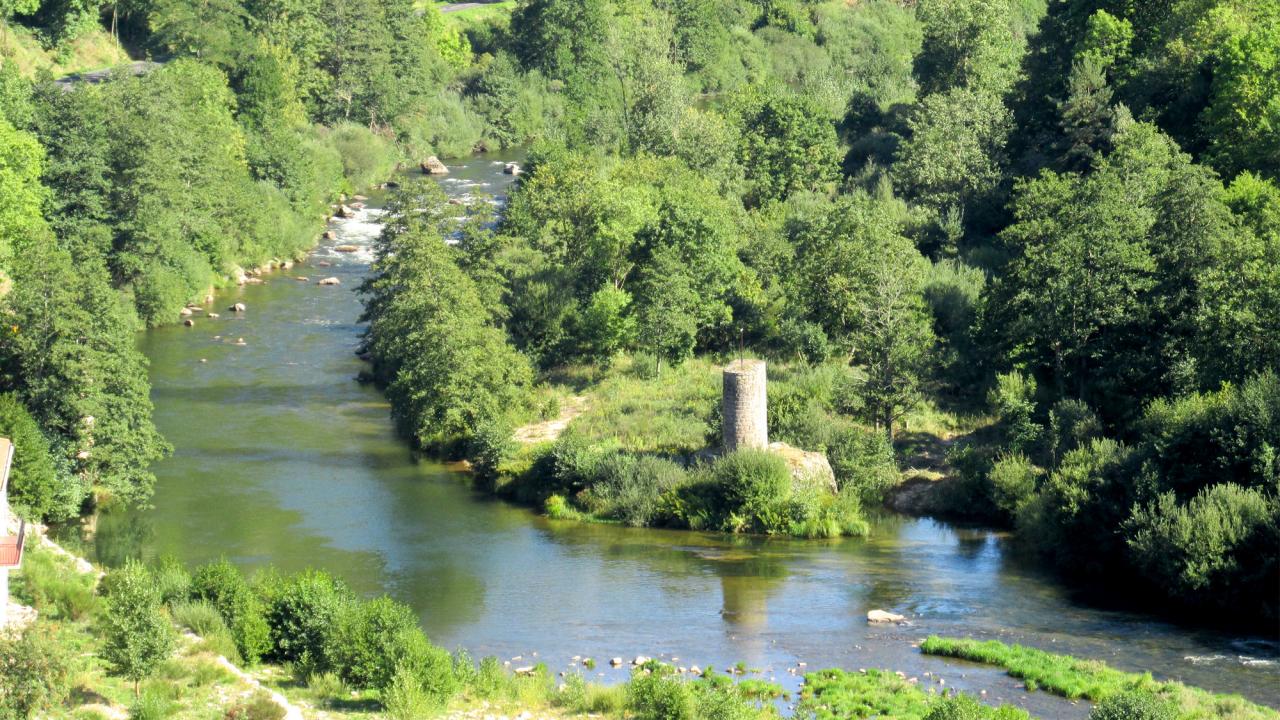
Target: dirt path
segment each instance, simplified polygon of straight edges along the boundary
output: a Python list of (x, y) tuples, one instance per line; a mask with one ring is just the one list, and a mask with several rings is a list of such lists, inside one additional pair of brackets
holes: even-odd
[(522, 444), (532, 444), (555, 441), (573, 420), (582, 414), (587, 408), (589, 403), (587, 396), (571, 396), (562, 402), (560, 413), (556, 418), (520, 427), (513, 432), (513, 439)]

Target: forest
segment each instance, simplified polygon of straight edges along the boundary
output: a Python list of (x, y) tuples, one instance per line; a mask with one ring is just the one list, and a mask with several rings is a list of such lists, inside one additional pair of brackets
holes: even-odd
[[(521, 0), (511, 13), (458, 19), (409, 0), (135, 0), (113, 3), (22, 0), (2, 6), (6, 27), (32, 35), (56, 55), (86, 32), (105, 32), (154, 69), (71, 86), (8, 61), (0, 70), (0, 433), (17, 441), (12, 503), (28, 519), (61, 521), (110, 502), (147, 503), (154, 480), (148, 466), (169, 450), (152, 423), (145, 360), (134, 347), (139, 329), (180, 320), (182, 308), (243, 275), (300, 256), (315, 243), (334, 199), (388, 179), (397, 164), (527, 145), (525, 173), (499, 218), (486, 203), (452, 207), (427, 186), (408, 182), (393, 202), (374, 275), (364, 288), (371, 376), (385, 387), (401, 430), (423, 449), (468, 458), (489, 481), (520, 462), (541, 472), (537, 499), (627, 522), (785, 534), (860, 534), (865, 508), (882, 500), (911, 453), (911, 419), (923, 411), (991, 420), (949, 439), (936, 513), (1014, 528), (1031, 551), (1075, 581), (1147, 587), (1180, 609), (1275, 628), (1280, 557), (1280, 2), (1217, 0), (866, 0)], [(842, 487), (833, 499), (796, 498), (776, 489), (779, 469), (758, 458), (735, 458), (733, 467), (686, 468), (684, 449), (566, 441), (533, 458), (511, 446), (513, 428), (545, 413), (546, 385), (562, 374), (628, 372), (655, 385), (744, 350), (787, 369), (773, 424), (787, 438), (829, 455)], [(457, 231), (448, 214), (478, 216)]]

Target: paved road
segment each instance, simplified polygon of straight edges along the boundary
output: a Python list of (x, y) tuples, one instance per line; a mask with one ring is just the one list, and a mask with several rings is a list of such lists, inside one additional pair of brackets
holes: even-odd
[(143, 74), (161, 65), (161, 63), (150, 61), (138, 61), (119, 66), (88, 72), (71, 74), (58, 79), (54, 82), (67, 90), (77, 84), (96, 84), (106, 81), (114, 75), (125, 76), (134, 76)]
[(486, 5), (502, 1), (500, 0), (490, 0), (487, 2), (483, 1), (465, 2), (460, 2), (444, 5), (440, 7), (440, 13), (450, 13), (472, 8), (482, 7)]

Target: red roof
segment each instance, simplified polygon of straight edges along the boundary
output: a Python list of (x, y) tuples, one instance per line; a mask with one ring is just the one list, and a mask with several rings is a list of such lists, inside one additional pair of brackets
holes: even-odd
[(26, 525), (23, 522), (16, 536), (6, 536), (0, 537), (0, 569), (15, 568), (19, 566), (21, 562)]

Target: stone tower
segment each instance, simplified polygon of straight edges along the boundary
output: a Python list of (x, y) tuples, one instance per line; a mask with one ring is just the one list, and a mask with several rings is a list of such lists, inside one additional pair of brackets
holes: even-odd
[(766, 363), (761, 360), (748, 359), (731, 362), (723, 371), (722, 422), (724, 446), (727, 453), (742, 448), (765, 449), (769, 446), (767, 424)]

